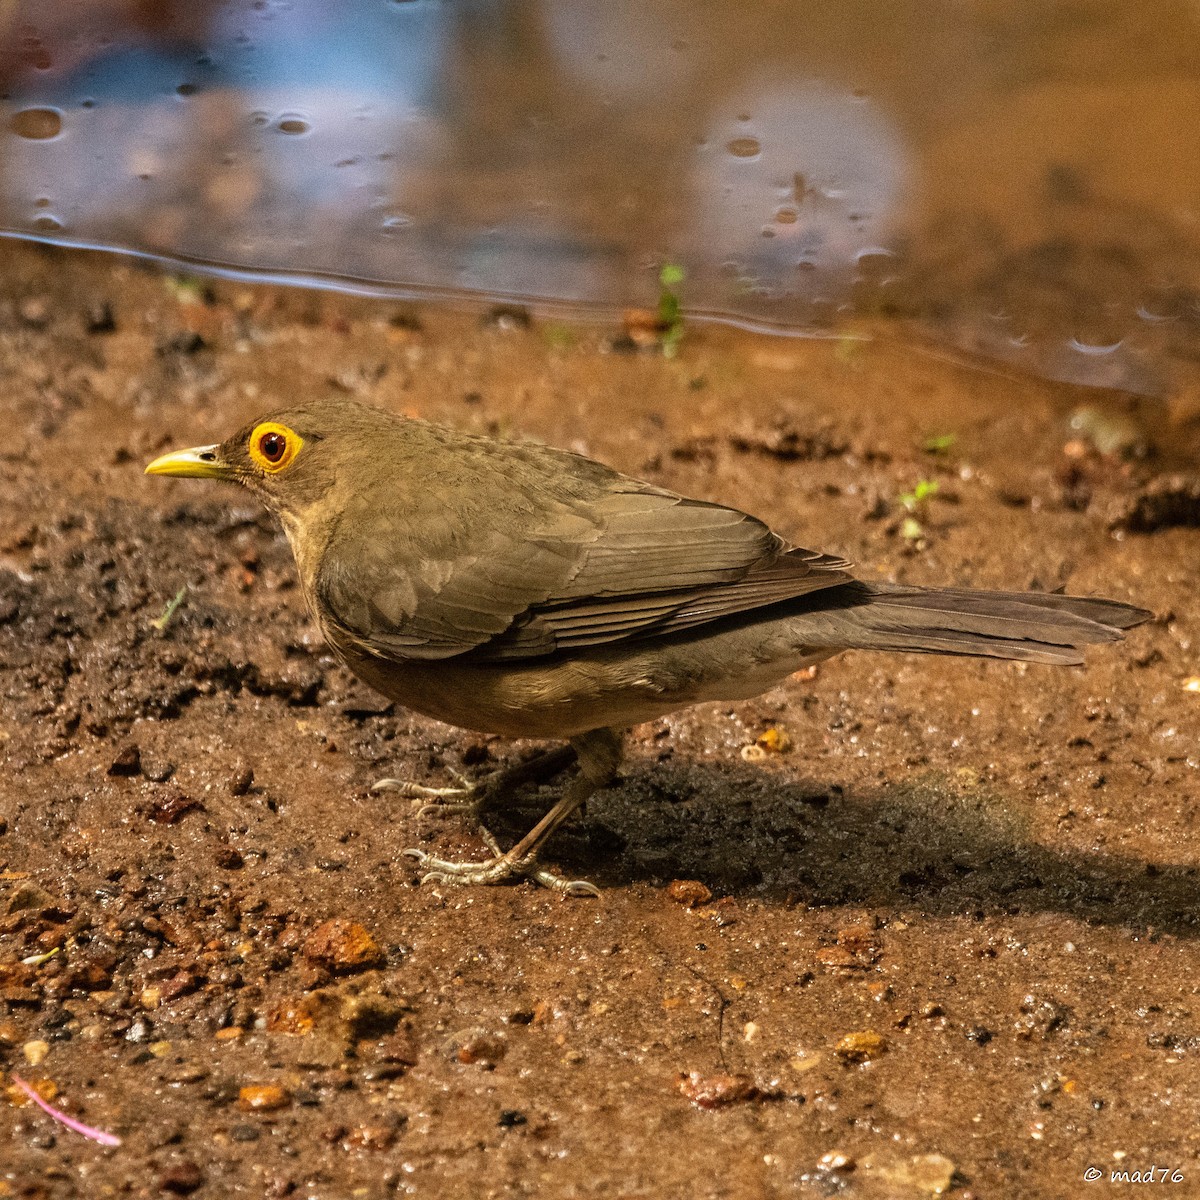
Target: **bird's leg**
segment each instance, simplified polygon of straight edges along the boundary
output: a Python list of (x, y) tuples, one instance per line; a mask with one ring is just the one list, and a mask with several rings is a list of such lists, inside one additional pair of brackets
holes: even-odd
[(574, 895), (598, 895), (598, 889), (584, 881), (568, 881), (536, 866), (538, 854), (549, 837), (595, 791), (606, 786), (615, 775), (622, 753), (622, 734), (614, 729), (598, 729), (573, 738), (570, 743), (579, 759), (579, 772), (566, 787), (558, 801), (527, 834), (508, 851), (502, 852), (489, 833), (485, 839), (494, 856), (484, 861), (458, 863), (433, 857), (421, 850), (407, 849), (404, 853), (428, 869), (422, 881), (465, 884), (492, 884), (518, 877), (529, 878), (543, 885)]
[(384, 778), (372, 785), (371, 791), (397, 790), (405, 797), (413, 800), (419, 817), (464, 814), (478, 818), (486, 808), (499, 806), (497, 802), (521, 785), (532, 782), (545, 782), (562, 772), (575, 760), (575, 748), (569, 744), (542, 751), (530, 758), (493, 772), (473, 782), (456, 772), (451, 772), (459, 782), (459, 786), (437, 788), (423, 786), (407, 780)]

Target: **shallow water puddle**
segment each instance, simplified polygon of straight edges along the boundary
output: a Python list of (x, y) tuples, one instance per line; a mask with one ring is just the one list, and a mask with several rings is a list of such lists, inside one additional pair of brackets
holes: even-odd
[(581, 311), (654, 303), (662, 262), (683, 265), (685, 309), (784, 331), (815, 331), (862, 315), (911, 318), (938, 341), (1060, 379), (1156, 395), (1187, 390), (1199, 309), (1200, 146), (1191, 134), (1200, 93), (1200, 20), (1183, 0), (1157, 5), (1152, 23), (1138, 0), (981, 0), (913, 5), (849, 0), (835, 6), (774, 0), (753, 6), (656, 0), (635, 7), (526, 2), (457, 5), (376, 0), (211, 3), (50, 5), (11, 0), (0, 7), (0, 229), (14, 235), (147, 253), (208, 267), (395, 294), (509, 298)]

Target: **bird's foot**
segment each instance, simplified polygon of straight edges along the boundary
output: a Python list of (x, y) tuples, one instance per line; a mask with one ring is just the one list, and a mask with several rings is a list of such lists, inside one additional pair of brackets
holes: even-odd
[(390, 790), (398, 791), (402, 796), (411, 800), (419, 818), (456, 816), (463, 815), (478, 818), (483, 810), (489, 777), (479, 781), (472, 781), (452, 768), (447, 768), (457, 782), (457, 787), (431, 787), (396, 778), (383, 778), (374, 783), (370, 789), (373, 793)]
[(422, 883), (439, 883), (461, 885), (483, 885), (499, 883), (523, 877), (544, 887), (577, 897), (595, 897), (600, 895), (599, 889), (589, 882), (582, 880), (567, 880), (537, 865), (534, 856), (518, 857), (509, 852), (501, 853), (494, 839), (484, 829), (485, 839), (493, 853), (493, 857), (479, 862), (456, 862), (435, 857), (419, 849), (408, 849), (403, 853), (428, 870), (422, 877)]

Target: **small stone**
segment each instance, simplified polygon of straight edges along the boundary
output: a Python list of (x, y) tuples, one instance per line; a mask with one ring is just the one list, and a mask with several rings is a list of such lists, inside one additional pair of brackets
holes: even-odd
[(449, 1057), (455, 1061), (468, 1065), (475, 1064), (487, 1067), (492, 1067), (503, 1058), (507, 1048), (503, 1038), (484, 1029), (475, 1028), (460, 1031), (448, 1038), (445, 1044)]
[(200, 801), (192, 798), (181, 792), (177, 791), (156, 800), (149, 809), (149, 816), (157, 824), (174, 825), (188, 813), (204, 807)]
[(398, 1132), (394, 1127), (382, 1125), (360, 1126), (348, 1131), (341, 1139), (341, 1144), (344, 1149), (385, 1150), (392, 1148)]
[(117, 754), (109, 766), (107, 773), (111, 776), (133, 777), (141, 773), (142, 768), (140, 748), (136, 744), (130, 743), (122, 748)]
[(240, 1088), (238, 1095), (238, 1105), (243, 1111), (266, 1112), (275, 1111), (285, 1107), (291, 1102), (291, 1096), (285, 1089), (276, 1085), (252, 1085)]
[(334, 971), (352, 971), (382, 965), (384, 954), (370, 933), (359, 923), (342, 919), (332, 919), (322, 923), (307, 937), (303, 945), (303, 956), (312, 964), (322, 966)]
[(189, 1062), (184, 1062), (167, 1068), (163, 1075), (164, 1082), (179, 1084), (200, 1082), (208, 1077), (210, 1073), (208, 1069), (197, 1063)]
[(24, 1043), (22, 1050), (26, 1062), (32, 1066), (37, 1066), (45, 1059), (49, 1052), (50, 1047), (46, 1041), (35, 1040)]
[(125, 1034), (125, 1040), (137, 1044), (147, 1043), (153, 1039), (153, 1026), (149, 1018), (140, 1017), (132, 1022)]
[(886, 1050), (886, 1040), (875, 1031), (861, 1031), (850, 1033), (841, 1038), (834, 1049), (835, 1055), (845, 1063), (865, 1063), (880, 1057)]
[(792, 745), (790, 737), (785, 730), (780, 727), (772, 726), (759, 735), (755, 743), (768, 754), (784, 754), (790, 752)]
[(200, 1169), (194, 1162), (186, 1161), (170, 1168), (159, 1176), (159, 1189), (176, 1195), (188, 1195), (198, 1190), (204, 1184), (204, 1176)]
[(864, 968), (867, 964), (859, 959), (851, 950), (843, 946), (836, 945), (817, 948), (815, 957), (821, 964), (834, 970), (850, 970)]
[(675, 902), (687, 908), (694, 908), (707, 903), (712, 899), (712, 894), (709, 888), (699, 881), (678, 879), (671, 882), (667, 888), (667, 894)]
[(294, 1036), (305, 1036), (312, 1033), (315, 1025), (315, 1006), (305, 1000), (298, 1001), (286, 1001), (272, 1008), (267, 1014), (266, 1027), (268, 1032)]
[(186, 970), (180, 970), (161, 984), (158, 988), (160, 1001), (166, 1003), (196, 990), (198, 983), (196, 977)]
[[(58, 1094), (58, 1087), (52, 1080), (46, 1079), (30, 1080), (26, 1081), (41, 1098), (48, 1102), (54, 1101)], [(14, 1083), (6, 1086), (4, 1094), (10, 1104), (15, 1107), (21, 1107), (34, 1102)]]
[(711, 1109), (754, 1099), (758, 1094), (758, 1090), (750, 1076), (738, 1074), (717, 1074), (709, 1075), (699, 1072), (692, 1072), (680, 1077), (679, 1090), (684, 1096), (700, 1108)]
[(818, 1163), (818, 1167), (821, 1171), (831, 1173), (848, 1173), (854, 1170), (857, 1164), (853, 1157), (838, 1150), (832, 1150), (823, 1155)]
[(239, 765), (230, 777), (228, 783), (228, 790), (232, 796), (239, 797), (247, 794), (253, 785), (254, 779), (254, 772), (249, 766)]
[(166, 783), (173, 777), (176, 769), (175, 764), (167, 760), (162, 760), (157, 762), (142, 764), (142, 773), (147, 780), (156, 783)]
[(944, 1155), (933, 1153), (913, 1156), (910, 1160), (878, 1168), (882, 1178), (904, 1193), (919, 1196), (939, 1196), (948, 1192), (952, 1187), (956, 1168), (954, 1162)]

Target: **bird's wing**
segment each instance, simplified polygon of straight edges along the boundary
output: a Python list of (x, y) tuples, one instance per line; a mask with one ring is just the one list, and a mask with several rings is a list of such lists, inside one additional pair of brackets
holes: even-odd
[(341, 554), (335, 537), (324, 553), (316, 584), (318, 605), (324, 619), (363, 650), (388, 660), (432, 660), (469, 655), (473, 662), (536, 658), (563, 650), (670, 633), (847, 581), (842, 559), (789, 548), (765, 524), (735, 509), (687, 499), (613, 473), (607, 485), (583, 496), (562, 495), (523, 507), (510, 500), (499, 511), (464, 520), (461, 512), (446, 516), (443, 532), (425, 530), (425, 552), (415, 555), (376, 523), (369, 538), (357, 537), (354, 555)]

